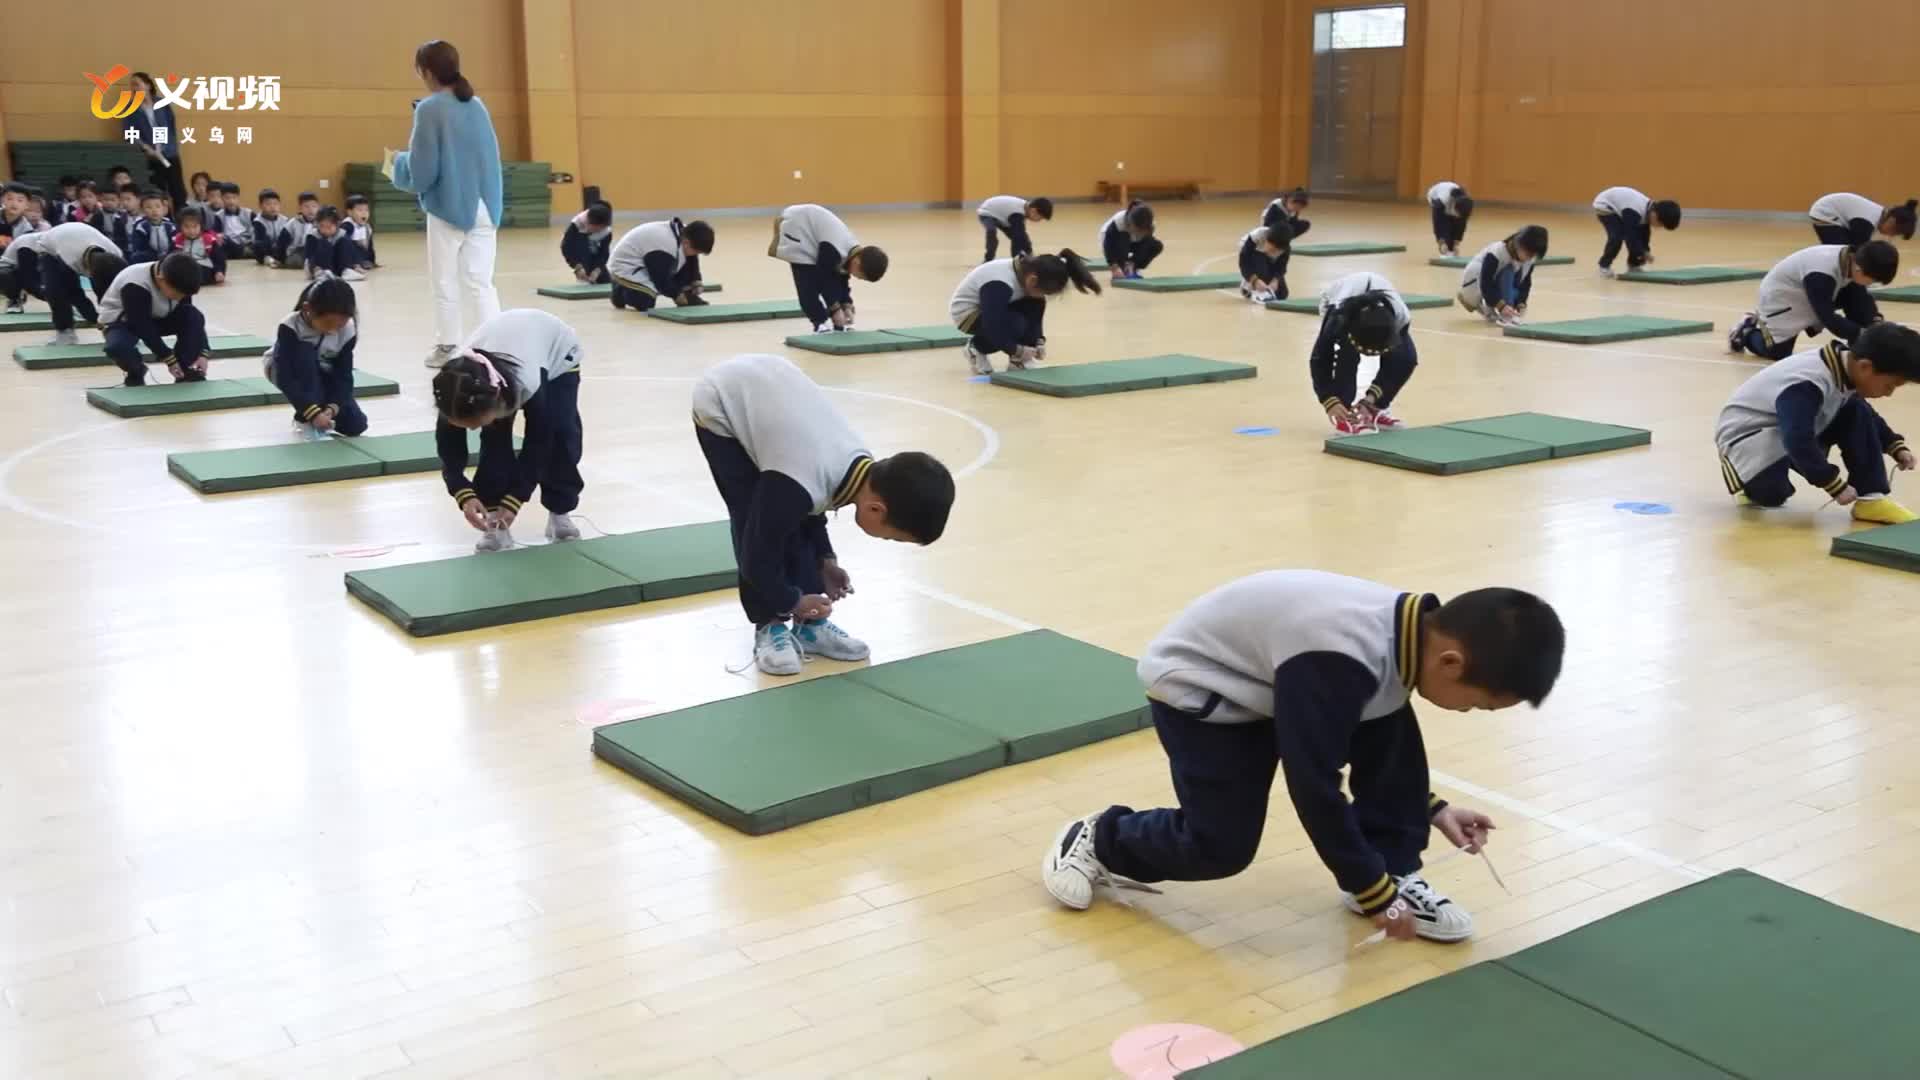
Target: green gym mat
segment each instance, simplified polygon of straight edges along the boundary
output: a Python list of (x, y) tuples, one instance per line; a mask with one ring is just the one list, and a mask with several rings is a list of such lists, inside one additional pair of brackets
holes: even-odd
[[(284, 395), (264, 378), (211, 379), (198, 382), (157, 384), (135, 387), (119, 386), (87, 390), (87, 403), (114, 415), (128, 418), (230, 409), (287, 403)], [(398, 382), (355, 369), (355, 398), (393, 396), (401, 392)]]
[[(21, 346), (13, 350), (13, 359), (23, 367), (32, 370), (113, 366), (105, 351), (104, 343), (88, 343), (69, 346)], [(258, 356), (273, 346), (270, 340), (253, 335), (223, 335), (210, 337), (207, 356), (211, 358), (227, 358), (250, 355)], [(152, 354), (143, 345), (140, 349), (149, 362), (153, 362)]]
[(1578, 344), (1601, 344), (1649, 338), (1710, 332), (1714, 325), (1708, 321), (1693, 321), (1634, 315), (1619, 315), (1552, 322), (1530, 323), (1505, 326), (1502, 333), (1506, 336)]
[(1323, 447), (1327, 453), (1431, 474), (1453, 475), (1555, 458), (1569, 457), (1651, 443), (1651, 433), (1645, 430), (1536, 413), (1520, 413), (1432, 426), (1400, 429), (1364, 435), (1328, 437)]
[(1865, 529), (1834, 537), (1830, 550), (1831, 555), (1910, 572), (1920, 572), (1920, 521)]
[[(347, 438), (336, 437), (314, 442), (301, 441), (267, 446), (168, 454), (167, 470), (202, 494), (217, 494), (372, 477), (436, 471), (440, 468), (431, 432)], [(478, 452), (478, 432), (469, 432), (469, 454)]]
[(1111, 265), (1103, 258), (1093, 258), (1084, 260), (1086, 266), (1089, 270), (1098, 271), (1108, 271)]
[(1920, 303), (1920, 286), (1904, 286), (1891, 288), (1875, 289), (1870, 291), (1870, 295), (1877, 300), (1882, 301), (1901, 303)]
[[(566, 300), (606, 299), (611, 296), (611, 283), (576, 283), (540, 287), (536, 289), (537, 295)], [(702, 282), (702, 293), (718, 293), (724, 289), (720, 283)]]
[(784, 342), (790, 347), (833, 355), (848, 355), (963, 346), (969, 339), (968, 335), (947, 324), (873, 331), (857, 331), (789, 336)]
[[(1317, 295), (1267, 301), (1264, 306), (1269, 310), (1318, 315), (1320, 302)], [(1402, 294), (1402, 299), (1410, 310), (1442, 308), (1449, 306), (1455, 302), (1448, 297), (1428, 294)]]
[(1009, 764), (1036, 759), (1151, 725), (1150, 711), (1138, 685), (1135, 660), (1047, 630), (1038, 630), (851, 672), (845, 677), (921, 708), (986, 731), (1007, 744)]
[(1358, 242), (1342, 243), (1330, 242), (1326, 243), (1294, 244), (1291, 248), (1292, 254), (1306, 256), (1339, 256), (1394, 253), (1407, 251), (1404, 245), (1388, 243), (1370, 242)]
[(1239, 274), (1200, 274), (1196, 275), (1180, 275), (1120, 280), (1112, 282), (1113, 288), (1154, 292), (1196, 291), (1236, 287), (1241, 281)]
[(347, 573), (344, 580), (349, 593), (391, 620), (411, 636), (426, 637), (664, 599), (730, 587), (738, 582), (729, 524), (725, 521), (674, 527), (566, 543), (548, 543), (500, 553), (480, 554)]
[(992, 384), (1058, 397), (1076, 397), (1256, 377), (1258, 369), (1250, 365), (1217, 361), (1181, 354), (1167, 355), (997, 372), (991, 376)]
[(844, 677), (826, 677), (662, 714), (599, 727), (592, 743), (597, 756), (744, 833), (759, 835), (916, 792), (1003, 765), (1006, 747), (990, 733), (927, 711)]
[(1766, 271), (1715, 266), (1700, 266), (1649, 270), (1632, 270), (1618, 275), (1617, 280), (1644, 283), (1674, 285), (1689, 285), (1757, 280), (1765, 278)]
[(648, 313), (652, 317), (683, 324), (709, 324), (730, 322), (803, 317), (803, 312), (796, 301), (784, 300), (720, 305), (702, 305), (681, 307), (669, 306), (657, 306)]
[[(1429, 265), (1441, 267), (1458, 268), (1463, 268), (1469, 263), (1469, 256), (1438, 256), (1428, 260)], [(1548, 256), (1538, 261), (1537, 266), (1556, 266), (1573, 264), (1576, 260), (1570, 256)]]
[[(53, 325), (50, 312), (27, 312), (15, 314), (0, 314), (0, 332), (21, 331), (52, 331)], [(79, 321), (76, 317), (75, 328), (92, 328), (95, 323)]]

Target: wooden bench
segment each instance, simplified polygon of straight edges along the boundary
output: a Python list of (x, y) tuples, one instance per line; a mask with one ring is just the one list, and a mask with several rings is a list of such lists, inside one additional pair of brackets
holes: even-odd
[(1102, 180), (1097, 182), (1097, 195), (1102, 201), (1126, 203), (1133, 197), (1153, 198), (1193, 199), (1198, 197), (1202, 186), (1207, 179), (1161, 181)]

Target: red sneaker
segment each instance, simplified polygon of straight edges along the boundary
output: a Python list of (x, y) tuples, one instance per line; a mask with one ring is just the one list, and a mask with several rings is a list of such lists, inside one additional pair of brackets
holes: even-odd
[(1341, 435), (1355, 435), (1369, 433), (1375, 430), (1357, 410), (1351, 420), (1344, 420), (1336, 418), (1329, 414), (1329, 421), (1334, 430)]
[(1356, 415), (1372, 430), (1390, 430), (1406, 427), (1405, 422), (1394, 416), (1388, 411), (1375, 409), (1370, 406), (1362, 405), (1355, 408)]

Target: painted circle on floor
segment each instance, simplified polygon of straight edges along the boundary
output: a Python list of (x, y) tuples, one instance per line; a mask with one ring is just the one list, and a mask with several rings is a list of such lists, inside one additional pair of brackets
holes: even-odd
[(1174, 1080), (1180, 1073), (1218, 1061), (1242, 1050), (1244, 1046), (1232, 1037), (1206, 1027), (1185, 1023), (1150, 1024), (1125, 1033), (1113, 1043), (1110, 1052), (1113, 1063), (1127, 1080)]

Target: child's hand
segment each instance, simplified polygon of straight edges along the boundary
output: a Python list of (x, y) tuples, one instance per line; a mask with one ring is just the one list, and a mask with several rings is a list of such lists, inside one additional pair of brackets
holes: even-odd
[(824, 620), (832, 614), (832, 603), (826, 595), (805, 595), (793, 610), (794, 618), (810, 621)]
[(461, 511), (471, 526), (477, 531), (486, 531), (489, 527), (487, 510), (477, 498), (469, 498), (460, 504)]
[(335, 413), (332, 407), (328, 406), (316, 413), (311, 422), (312, 427), (320, 431), (328, 431), (333, 428)]
[(572, 271), (577, 281), (586, 282), (589, 276), (586, 270), (580, 266), (573, 266)]
[(1497, 313), (1502, 318), (1514, 318), (1517, 314), (1517, 310), (1512, 304), (1502, 303), (1499, 307)]
[(506, 529), (511, 527), (517, 517), (517, 511), (504, 506), (493, 511), (490, 520), (492, 528), (501, 529)]
[(835, 558), (822, 561), (821, 570), (827, 598), (836, 602), (853, 593), (853, 589), (849, 573), (840, 567)]
[(830, 313), (830, 322), (836, 329), (843, 329), (848, 324), (849, 318), (848, 309), (844, 307), (836, 307)]
[(1895, 459), (1898, 469), (1909, 472), (1915, 468), (1916, 460), (1915, 456), (1911, 450), (1903, 448), (1895, 454)]
[(177, 381), (184, 377), (184, 369), (177, 359), (170, 356), (165, 359), (166, 369), (171, 377)]
[(1353, 410), (1347, 405), (1343, 403), (1337, 403), (1328, 410), (1329, 414), (1334, 420), (1351, 423), (1355, 417)]
[(1858, 497), (1854, 488), (1849, 484), (1833, 497), (1834, 502), (1842, 506), (1849, 506), (1856, 502)]
[(1404, 900), (1396, 897), (1392, 904), (1372, 918), (1374, 925), (1385, 933), (1386, 937), (1391, 940), (1411, 941), (1417, 937), (1417, 920)]
[(1485, 844), (1489, 833), (1495, 826), (1490, 818), (1476, 811), (1450, 805), (1441, 809), (1432, 819), (1432, 826), (1437, 829), (1457, 848), (1462, 848), (1471, 853), (1478, 853)]
[(208, 357), (203, 355), (194, 361), (191, 366), (192, 370), (197, 373), (203, 375), (207, 374), (209, 363)]

